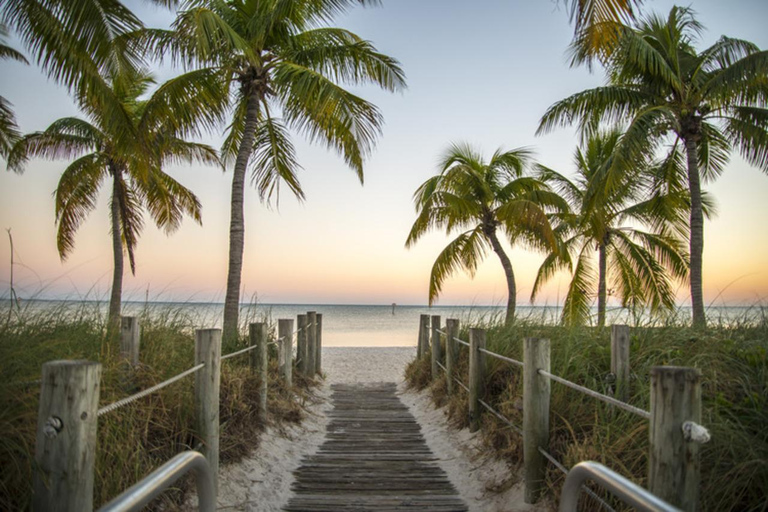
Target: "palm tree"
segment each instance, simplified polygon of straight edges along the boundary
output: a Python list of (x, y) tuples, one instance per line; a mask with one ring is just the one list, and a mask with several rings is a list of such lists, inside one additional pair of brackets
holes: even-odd
[[(135, 248), (143, 225), (142, 210), (146, 210), (159, 227), (170, 233), (179, 227), (183, 215), (188, 214), (201, 223), (199, 200), (195, 195), (163, 171), (162, 166), (169, 161), (217, 163), (216, 151), (205, 145), (186, 141), (178, 137), (175, 123), (168, 122), (168, 106), (183, 100), (173, 96), (179, 93), (171, 84), (162, 86), (147, 100), (140, 99), (153, 82), (148, 74), (106, 80), (114, 97), (106, 107), (97, 99), (80, 97), (80, 105), (91, 120), (70, 117), (56, 120), (44, 131), (27, 134), (14, 147), (9, 157), (9, 167), (18, 170), (29, 157), (74, 159), (63, 172), (55, 193), (58, 252), (64, 261), (74, 248), (76, 231), (96, 205), (99, 190), (105, 181), (111, 178), (110, 213), (114, 268), (109, 308), (109, 326), (113, 330), (120, 316), (124, 258), (123, 251), (127, 251), (131, 272), (135, 274)], [(118, 111), (113, 110), (114, 105), (122, 106)]]
[[(0, 96), (0, 156), (6, 157), (12, 146), (18, 139), (20, 135), (15, 116), (10, 104), (4, 97)], [(11, 59), (28, 64), (27, 60), (22, 54), (5, 44), (5, 39), (8, 34), (7, 27), (2, 23), (0, 23), (0, 59)]]
[[(617, 186), (607, 189), (598, 182), (604, 169), (613, 165), (614, 154), (622, 132), (617, 128), (592, 136), (582, 148), (577, 148), (574, 157), (576, 176), (574, 181), (545, 166), (539, 166), (539, 177), (569, 201), (571, 212), (554, 214), (560, 250), (550, 252), (539, 269), (531, 297), (533, 301), (543, 285), (560, 269), (572, 270), (572, 277), (564, 303), (562, 319), (565, 324), (582, 325), (589, 319), (592, 300), (597, 295), (597, 325), (602, 328), (605, 324), (608, 280), (621, 299), (623, 307), (650, 306), (652, 312), (674, 306), (674, 294), (670, 284), (670, 276), (680, 279), (687, 278), (688, 260), (683, 241), (675, 233), (686, 229), (687, 194), (678, 188), (667, 193), (652, 193), (656, 186), (650, 176), (660, 174), (661, 166), (652, 173), (642, 167), (626, 170)], [(650, 225), (651, 231), (640, 229), (637, 225)], [(597, 255), (597, 269), (593, 266), (596, 251)], [(677, 231), (668, 226), (678, 226)]]
[(228, 274), (222, 335), (227, 339), (237, 336), (244, 239), (243, 201), (245, 177), (249, 167), (262, 200), (269, 200), (278, 189), (281, 179), (300, 200), (303, 194), (297, 175), (299, 167), (288, 129), (293, 129), (339, 152), (363, 182), (363, 159), (371, 150), (381, 129), (382, 117), (377, 107), (344, 89), (343, 84), (373, 83), (391, 92), (404, 88), (404, 75), (396, 60), (377, 52), (372, 44), (349, 31), (325, 26), (328, 20), (355, 4), (377, 4), (374, 0), (225, 0), (206, 2), (190, 2), (190, 8), (180, 13), (171, 31), (148, 31), (149, 48), (161, 57), (169, 50), (175, 60), (202, 67), (189, 73), (197, 84), (205, 84), (211, 108), (210, 120), (221, 115), (229, 108), (232, 114), (228, 135), (221, 150), (227, 164), (234, 164), (232, 187)]
[(440, 161), (440, 173), (424, 182), (413, 195), (418, 214), (406, 241), (406, 247), (412, 247), (419, 238), (432, 228), (444, 228), (448, 236), (460, 230), (457, 237), (449, 243), (436, 259), (431, 272), (429, 290), (430, 306), (441, 292), (444, 281), (460, 268), (473, 275), (490, 247), (501, 261), (508, 287), (508, 297), (505, 323), (509, 324), (514, 321), (517, 289), (511, 261), (501, 245), (498, 234), (500, 228), (512, 246), (520, 241), (532, 247), (555, 250), (555, 239), (547, 215), (547, 209), (565, 210), (567, 206), (559, 196), (550, 191), (542, 181), (524, 174), (531, 163), (531, 152), (524, 148), (507, 151), (497, 150), (488, 163), (484, 162), (481, 154), (467, 144), (455, 144), (450, 146)]
[[(622, 159), (628, 161), (644, 154), (650, 154), (662, 147), (684, 148), (687, 160), (687, 186), (690, 192), (690, 279), (693, 326), (706, 326), (702, 289), (703, 213), (701, 182), (716, 178), (723, 171), (732, 148), (736, 147), (748, 162), (768, 172), (768, 93), (765, 85), (768, 80), (768, 53), (746, 41), (723, 37), (709, 48), (697, 53), (694, 47), (695, 38), (703, 30), (690, 9), (673, 7), (667, 19), (649, 15), (636, 28), (622, 27), (616, 50), (607, 62), (610, 81), (606, 86), (580, 92), (551, 106), (541, 120), (538, 133), (576, 121), (585, 129), (592, 129), (602, 121), (613, 122), (631, 119), (623, 144)], [(611, 187), (612, 178), (604, 182)]]

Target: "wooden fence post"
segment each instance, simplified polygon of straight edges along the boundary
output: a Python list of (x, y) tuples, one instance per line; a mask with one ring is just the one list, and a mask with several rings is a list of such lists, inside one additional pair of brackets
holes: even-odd
[(314, 376), (316, 367), (316, 353), (317, 349), (316, 344), (316, 312), (311, 311), (307, 313), (307, 365), (306, 367), (308, 376)]
[(323, 314), (316, 314), (316, 356), (315, 360), (316, 366), (315, 370), (316, 374), (321, 375), (322, 373), (322, 320)]
[(267, 327), (266, 323), (251, 323), (249, 326), (249, 337), (251, 346), (255, 345), (258, 347), (251, 351), (251, 360), (253, 368), (259, 377), (259, 412), (262, 419), (266, 418), (267, 412), (268, 372), (267, 341)]
[(93, 510), (94, 465), (96, 447), (99, 393), (102, 367), (99, 363), (84, 361), (60, 361), (46, 362), (42, 368), (42, 378), (38, 414), (34, 471), (32, 509), (38, 511), (80, 511), (89, 512)]
[(694, 368), (662, 366), (651, 368), (651, 413), (649, 434), (650, 440), (649, 475), (649, 491), (671, 504), (687, 512), (698, 510), (700, 475), (699, 443), (691, 441), (686, 441), (683, 432), (683, 422), (690, 421), (701, 424), (701, 372)]
[(120, 357), (134, 366), (138, 365), (139, 361), (140, 337), (140, 326), (138, 318), (134, 316), (121, 316), (120, 343)]
[(454, 339), (459, 333), (459, 321), (455, 319), (446, 319), (446, 353), (445, 357), (446, 363), (446, 381), (448, 395), (453, 394), (454, 386), (453, 375), (454, 377), (454, 367), (456, 359), (456, 343)]
[(614, 396), (621, 401), (627, 402), (630, 395), (630, 330), (628, 325), (612, 325), (611, 330), (611, 372), (615, 377), (615, 392)]
[(280, 366), (282, 367), (285, 384), (288, 389), (292, 388), (293, 350), (293, 319), (278, 319), (278, 337), (282, 339), (280, 355)]
[(206, 458), (210, 466), (213, 478), (214, 492), (218, 494), (219, 444), (219, 406), (221, 350), (222, 333), (220, 329), (196, 330), (195, 345), (195, 365), (204, 363), (204, 367), (195, 374), (195, 407), (197, 430), (203, 445), (202, 453)]
[(432, 379), (434, 381), (440, 377), (441, 373), (438, 364), (441, 359), (441, 352), (440, 335), (438, 332), (441, 326), (441, 318), (438, 314), (431, 317), (432, 326), (431, 339), (431, 357)]
[(525, 483), (524, 498), (526, 503), (532, 504), (536, 502), (546, 487), (546, 460), (537, 449), (549, 450), (549, 423), (551, 383), (548, 378), (539, 374), (538, 370), (550, 371), (550, 343), (549, 339), (525, 338), (524, 347), (524, 388), (523, 407), (524, 477)]
[(299, 314), (297, 317), (297, 353), (296, 357), (298, 363), (297, 368), (302, 374), (307, 375), (306, 367), (307, 357), (307, 316), (303, 314)]
[(474, 432), (478, 430), (480, 426), (480, 406), (479, 401), (484, 389), (485, 355), (477, 349), (481, 348), (485, 349), (486, 339), (485, 329), (471, 328), (469, 335), (469, 421), (470, 423), (469, 428), (470, 432)]
[(426, 354), (429, 337), (429, 315), (423, 313), (420, 317), (419, 332), (417, 352), (417, 357), (420, 358)]

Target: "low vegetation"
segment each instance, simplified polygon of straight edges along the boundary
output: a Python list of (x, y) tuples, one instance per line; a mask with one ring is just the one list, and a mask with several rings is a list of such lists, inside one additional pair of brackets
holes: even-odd
[[(107, 318), (96, 303), (82, 303), (78, 307), (64, 306), (38, 311), (28, 311), (0, 324), (0, 414), (0, 510), (29, 510), (35, 442), (40, 372), (43, 362), (58, 359), (78, 359), (99, 360), (103, 365), (100, 405), (104, 405), (165, 380), (194, 365), (194, 330), (200, 324), (185, 314), (181, 307), (145, 312), (141, 317), (141, 364), (131, 375), (117, 358), (117, 343), (105, 342)], [(104, 504), (176, 454), (199, 446), (194, 431), (194, 377), (190, 376), (138, 401), (99, 418), (94, 493), (94, 506)], [(292, 390), (287, 390), (279, 377), (275, 357), (270, 362), (268, 404), (269, 418), (260, 417), (258, 410), (258, 379), (248, 368), (248, 355), (222, 362), (220, 418), (221, 422), (220, 461), (224, 463), (236, 461), (258, 446), (260, 434), (267, 424), (278, 426), (302, 421), (304, 402), (313, 400), (310, 380), (296, 378)], [(165, 510), (176, 510), (193, 484), (190, 478), (155, 502)], [(240, 348), (232, 344), (221, 351), (225, 354)]]
[[(765, 511), (768, 506), (768, 429), (768, 320), (764, 310), (757, 317), (701, 331), (673, 324), (635, 327), (631, 335), (631, 404), (648, 410), (650, 406), (649, 371), (652, 366), (663, 365), (690, 366), (700, 369), (703, 375), (703, 423), (710, 431), (713, 439), (702, 448), (701, 504), (704, 511)], [(646, 487), (648, 455), (648, 421), (626, 412), (621, 411), (553, 382), (552, 387), (550, 452), (568, 468), (583, 460), (596, 460)], [(488, 350), (522, 361), (522, 340), (526, 337), (542, 337), (551, 339), (551, 365), (553, 373), (597, 391), (610, 392), (610, 329), (547, 326), (521, 320), (506, 328), (497, 322), (486, 322)], [(493, 358), (487, 358), (485, 400), (515, 424), (522, 426), (522, 374), (518, 368)], [(449, 419), (458, 429), (468, 426), (466, 393), (457, 385), (453, 396), (447, 394), (444, 378), (432, 383), (429, 356), (409, 364), (406, 375), (409, 385), (417, 389), (428, 389), (437, 406), (447, 406)], [(484, 414), (481, 430), (485, 445), (514, 468), (522, 465), (522, 437), (489, 414)], [(558, 495), (565, 476), (550, 464), (548, 481), (552, 495)], [(468, 360), (467, 348), (459, 347), (458, 375), (466, 383)], [(598, 510), (597, 504), (581, 498), (586, 510)], [(466, 327), (461, 334), (462, 339), (469, 339)], [(604, 495), (615, 507), (621, 505)]]

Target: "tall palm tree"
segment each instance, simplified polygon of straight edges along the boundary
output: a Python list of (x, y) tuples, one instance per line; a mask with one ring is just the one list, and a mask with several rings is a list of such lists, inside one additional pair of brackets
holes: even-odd
[[(617, 186), (607, 189), (598, 182), (604, 169), (613, 165), (614, 153), (621, 137), (620, 129), (614, 129), (592, 136), (582, 148), (577, 148), (574, 157), (576, 175), (574, 180), (544, 166), (539, 166), (539, 177), (569, 201), (571, 212), (554, 214), (560, 250), (551, 252), (540, 266), (530, 300), (535, 299), (542, 286), (560, 269), (572, 270), (572, 277), (564, 303), (562, 319), (565, 324), (580, 325), (588, 321), (593, 297), (597, 296), (597, 325), (602, 328), (605, 324), (608, 280), (625, 307), (650, 306), (652, 312), (674, 306), (674, 293), (670, 284), (670, 276), (679, 279), (687, 278), (688, 260), (684, 245), (677, 232), (685, 230), (688, 201), (685, 190), (675, 189), (667, 193), (652, 192), (655, 187), (649, 171), (637, 167), (626, 170)], [(649, 226), (651, 230), (639, 229), (639, 225)], [(595, 251), (597, 255), (597, 268), (594, 267)], [(678, 226), (677, 231), (668, 226)]]
[[(768, 172), (768, 95), (765, 84), (768, 80), (768, 53), (747, 41), (723, 37), (710, 47), (698, 53), (693, 45), (702, 28), (690, 9), (673, 7), (666, 19), (653, 15), (642, 20), (636, 28), (622, 27), (616, 50), (607, 62), (610, 81), (606, 86), (579, 92), (551, 106), (540, 121), (539, 134), (577, 120), (583, 128), (592, 129), (602, 121), (613, 122), (631, 120), (624, 139), (622, 159), (630, 161), (640, 155), (652, 153), (664, 147), (683, 147), (687, 158), (687, 183), (690, 193), (690, 278), (693, 326), (701, 327), (706, 325), (702, 288), (703, 214), (701, 183), (715, 178), (723, 171), (733, 146), (750, 163)], [(614, 180), (606, 179), (609, 187)]]
[[(20, 134), (14, 113), (10, 104), (4, 97), (0, 96), (0, 156), (6, 157), (12, 146), (18, 139)], [(5, 44), (5, 39), (8, 34), (7, 28), (4, 24), (0, 22), (0, 59), (10, 59), (25, 63), (28, 63), (25, 57), (16, 50)]]
[(419, 238), (433, 228), (444, 228), (449, 235), (460, 232), (438, 256), (432, 268), (429, 289), (430, 306), (441, 292), (444, 281), (460, 268), (473, 275), (490, 247), (500, 260), (506, 277), (508, 296), (505, 323), (512, 323), (515, 316), (517, 286), (511, 260), (502, 247), (498, 233), (500, 229), (511, 245), (521, 242), (533, 247), (549, 250), (555, 250), (555, 238), (547, 216), (547, 210), (553, 209), (563, 210), (568, 208), (565, 202), (538, 179), (524, 175), (531, 162), (531, 152), (524, 148), (507, 151), (497, 150), (488, 162), (484, 162), (481, 153), (466, 144), (455, 144), (450, 146), (440, 161), (440, 173), (424, 182), (413, 195), (418, 215), (406, 240), (406, 247), (412, 247)]
[[(106, 81), (114, 97), (106, 107), (96, 98), (80, 97), (80, 107), (88, 114), (89, 120), (71, 117), (56, 120), (44, 131), (27, 134), (14, 147), (9, 157), (9, 168), (20, 169), (29, 157), (74, 159), (63, 172), (55, 193), (55, 207), (57, 228), (57, 246), (62, 259), (66, 259), (74, 248), (76, 231), (96, 205), (99, 190), (106, 180), (111, 179), (110, 213), (114, 268), (109, 308), (109, 327), (114, 328), (120, 316), (125, 249), (131, 270), (135, 274), (135, 249), (143, 224), (142, 211), (146, 210), (159, 227), (170, 233), (179, 227), (183, 215), (188, 214), (201, 223), (199, 200), (194, 194), (162, 170), (163, 165), (171, 161), (217, 163), (216, 151), (205, 145), (186, 141), (179, 137), (175, 123), (169, 122), (167, 106), (184, 100), (173, 96), (179, 93), (172, 85), (161, 86), (146, 100), (141, 99), (153, 82), (149, 75), (132, 75), (128, 78), (117, 77)], [(116, 112), (113, 105), (121, 105)]]
[(232, 188), (228, 273), (222, 336), (229, 339), (237, 335), (245, 226), (243, 212), (245, 178), (249, 167), (262, 200), (268, 200), (278, 190), (281, 179), (300, 200), (304, 196), (296, 174), (299, 168), (289, 130), (293, 129), (339, 152), (363, 182), (363, 159), (371, 150), (381, 129), (382, 116), (375, 106), (345, 89), (344, 84), (373, 83), (391, 92), (405, 87), (403, 73), (397, 61), (378, 52), (371, 43), (346, 30), (326, 26), (327, 21), (355, 4), (378, 4), (377, 0), (223, 0), (190, 2), (174, 22), (173, 31), (148, 31), (149, 48), (161, 57), (169, 50), (174, 59), (199, 68), (189, 73), (197, 84), (205, 84), (211, 107), (211, 119), (232, 110), (231, 124), (221, 152), (226, 162), (234, 165)]

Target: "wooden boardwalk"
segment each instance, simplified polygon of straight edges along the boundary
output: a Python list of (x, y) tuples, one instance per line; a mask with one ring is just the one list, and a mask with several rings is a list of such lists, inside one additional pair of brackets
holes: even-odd
[(283, 509), (290, 512), (309, 511), (383, 511), (423, 510), (435, 512), (459, 512), (468, 510), (427, 445), (414, 417), (396, 395), (396, 384), (384, 384), (373, 386), (332, 385), (333, 406), (325, 442), (316, 454), (304, 458), (301, 467), (295, 472), (296, 480), (292, 488), (295, 494)]

